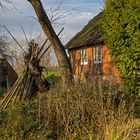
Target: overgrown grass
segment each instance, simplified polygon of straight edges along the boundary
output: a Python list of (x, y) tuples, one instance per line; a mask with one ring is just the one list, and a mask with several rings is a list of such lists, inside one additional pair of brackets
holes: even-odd
[(71, 140), (140, 140), (140, 133), (139, 106), (139, 99), (134, 99), (125, 93), (121, 87), (110, 86), (108, 89), (105, 85), (97, 88), (97, 86), (89, 84), (91, 85), (78, 85), (72, 86), (67, 89), (62, 88), (60, 84), (46, 93), (39, 93), (37, 97), (29, 101), (19, 103), (7, 109), (0, 112), (0, 139), (7, 140)]

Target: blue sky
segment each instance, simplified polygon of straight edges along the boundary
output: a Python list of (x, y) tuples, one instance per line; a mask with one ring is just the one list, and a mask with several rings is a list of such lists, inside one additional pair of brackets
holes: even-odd
[[(48, 14), (51, 14), (51, 9), (54, 9), (53, 10), (62, 2), (61, 6), (58, 12), (64, 12), (67, 16), (64, 18), (55, 22), (56, 23), (52, 25), (57, 33), (64, 27), (64, 30), (61, 35), (60, 38), (63, 44), (65, 44), (78, 32), (96, 15), (103, 10), (103, 0), (42, 0), (44, 8)], [(0, 31), (7, 33), (3, 28), (2, 25), (5, 25), (22, 45), (26, 46), (25, 38), (21, 29), (22, 25), (24, 29), (26, 33), (26, 34), (30, 40), (34, 38), (37, 42), (41, 42), (40, 38), (46, 38), (39, 24), (35, 19), (36, 17), (32, 7), (29, 2), (26, 1), (28, 0), (13, 0), (16, 1), (16, 9), (15, 9), (8, 5), (7, 6), (10, 10), (6, 12), (7, 11), (4, 11), (0, 10)], [(52, 59), (53, 63), (56, 63), (56, 59), (55, 59), (54, 55), (52, 55)], [(19, 49), (13, 42), (12, 48), (13, 47)]]
[[(65, 11), (70, 11), (68, 15), (63, 19), (56, 21), (60, 24), (54, 24), (54, 29), (55, 27), (56, 32), (60, 30), (63, 26), (65, 28), (64, 31), (65, 36), (62, 36), (62, 42), (65, 44), (69, 39), (86, 25), (90, 19), (91, 19), (102, 10), (103, 2), (103, 0), (42, 0), (44, 6), (48, 14), (52, 9), (54, 9), (59, 5), (60, 1), (62, 2), (61, 6), (59, 10), (64, 12)], [(36, 17), (35, 16), (34, 12), (31, 6), (27, 1), (28, 0), (15, 0), (16, 2), (16, 10), (10, 6), (10, 10), (6, 12), (0, 11), (1, 12), (0, 17), (0, 25), (6, 25), (10, 30), (16, 37), (21, 37), (23, 33), (22, 34), (21, 27), (19, 26), (23, 26), (26, 32), (27, 35), (28, 33), (29, 38), (33, 38), (40, 35), (41, 33), (43, 37), (42, 28), (41, 30), (39, 23), (32, 17)], [(2, 26), (0, 29), (2, 30)]]

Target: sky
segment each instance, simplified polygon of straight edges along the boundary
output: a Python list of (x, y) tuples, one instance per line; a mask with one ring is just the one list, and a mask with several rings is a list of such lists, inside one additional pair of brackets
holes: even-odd
[[(57, 13), (61, 12), (64, 13), (65, 17), (61, 19), (54, 22), (53, 26), (58, 33), (60, 29), (64, 27), (63, 35), (61, 37), (62, 41), (64, 44), (69, 40), (88, 23), (90, 19), (91, 19), (101, 11), (103, 6), (103, 0), (42, 0), (43, 4), (44, 7), (47, 13), (49, 14), (53, 13), (51, 11), (56, 9), (61, 2), (61, 5)], [(35, 14), (32, 7), (29, 2), (26, 1), (28, 0), (15, 0), (16, 4), (15, 3), (16, 9), (11, 7), (13, 6), (10, 5), (6, 6), (10, 9), (8, 11), (4, 11), (0, 10), (0, 25), (4, 25), (11, 31), (14, 36), (22, 38), (23, 37), (23, 33), (21, 29), (22, 25), (24, 29), (29, 38), (35, 38), (41, 35), (43, 36), (43, 34), (42, 29), (41, 29), (39, 24), (35, 18), (36, 18)], [(1, 26), (0, 28), (2, 30), (3, 30)]]
[[(57, 20), (53, 22), (53, 26), (57, 34), (64, 26), (64, 30), (61, 35), (60, 38), (63, 44), (65, 44), (78, 32), (96, 15), (103, 10), (103, 0), (41, 0), (46, 11), (48, 15), (51, 15), (54, 10), (61, 4), (60, 8), (56, 11), (57, 15), (59, 13), (63, 13), (64, 17), (64, 18)], [(5, 32), (6, 32), (2, 25), (5, 25), (10, 31), (17, 39), (18, 40), (25, 40), (24, 35), (21, 29), (22, 25), (24, 29), (29, 40), (33, 39), (37, 40), (41, 38), (45, 38), (45, 36), (37, 20), (36, 21), (36, 16), (32, 7), (29, 2), (26, 1), (28, 0), (12, 0), (15, 1), (15, 9), (14, 7), (10, 5), (6, 5), (9, 10), (7, 11), (2, 11), (0, 8), (0, 31)]]

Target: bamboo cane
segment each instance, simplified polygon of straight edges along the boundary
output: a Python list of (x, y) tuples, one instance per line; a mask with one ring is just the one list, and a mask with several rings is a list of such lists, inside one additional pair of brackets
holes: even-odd
[(40, 48), (36, 55), (36, 57), (37, 59), (39, 55), (43, 49), (48, 40), (47, 38)]
[(28, 99), (29, 98), (32, 96), (32, 90), (33, 82), (34, 78), (32, 76), (31, 81), (27, 95), (28, 95)]
[(29, 89), (31, 77), (31, 75), (28, 75), (25, 85), (24, 92), (23, 90), (23, 95), (21, 99), (21, 100), (25, 100), (27, 96), (27, 93)]
[[(40, 57), (39, 56), (41, 52), (39, 53), (37, 57), (39, 57), (38, 59), (40, 60), (47, 51), (51, 46), (51, 43), (45, 50)], [(61, 34), (64, 29), (63, 27), (58, 34), (58, 36)]]
[(16, 81), (16, 82), (13, 87), (9, 90), (1, 103), (0, 108), (2, 108), (5, 103), (5, 101), (6, 103), (9, 97), (10, 97), (10, 93), (14, 90), (14, 86), (15, 87), (19, 84), (21, 77)]
[(23, 51), (26, 55), (27, 53), (26, 52), (19, 43), (15, 38), (10, 32), (4, 24), (3, 26), (11, 36), (18, 45)]
[(22, 93), (22, 87), (24, 87), (24, 83), (26, 82), (24, 82), (26, 79), (26, 75), (24, 75), (20, 86), (16, 92), (15, 94), (15, 98), (13, 99), (12, 106), (16, 101), (19, 96), (20, 98), (20, 96)]
[(20, 86), (20, 82), (19, 82), (16, 87), (16, 89), (15, 87), (13, 92), (11, 92), (11, 95), (9, 92), (10, 95), (6, 102), (5, 103), (2, 107), (5, 108), (7, 107), (15, 93), (15, 92), (18, 88)]

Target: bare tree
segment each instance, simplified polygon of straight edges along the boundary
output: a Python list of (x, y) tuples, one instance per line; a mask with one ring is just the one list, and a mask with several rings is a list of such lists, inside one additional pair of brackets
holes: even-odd
[(73, 82), (73, 75), (71, 65), (69, 60), (65, 51), (65, 49), (60, 40), (56, 34), (52, 26), (47, 14), (46, 13), (43, 6), (41, 1), (39, 0), (26, 0), (30, 2), (33, 7), (39, 22), (45, 34), (49, 40), (55, 52), (58, 62), (62, 75), (62, 79), (65, 84), (67, 85), (72, 82)]
[[(51, 6), (50, 10), (47, 11), (47, 14), (52, 25), (53, 24), (61, 24), (56, 21), (58, 21), (65, 18), (67, 16), (71, 14), (72, 10), (75, 10), (73, 9), (63, 11), (65, 10), (61, 10), (61, 7), (62, 3), (61, 1), (58, 5), (57, 4), (55, 8), (55, 6)], [(55, 3), (55, 0), (54, 1)]]
[(4, 57), (8, 57), (8, 50), (7, 52), (8, 48), (7, 50), (8, 42), (6, 40), (6, 36), (5, 36), (1, 34), (0, 35), (0, 55)]
[(10, 4), (14, 4), (13, 0), (0, 0), (0, 6), (2, 9), (6, 9), (6, 6), (4, 5)]
[(8, 37), (6, 37), (8, 36), (2, 33), (0, 33), (0, 59), (3, 58), (5, 58), (14, 68), (15, 64), (15, 60), (17, 59), (16, 53), (14, 49), (9, 46), (11, 46), (11, 42), (10, 42)]
[[(47, 14), (46, 13), (42, 4), (41, 0), (27, 0), (33, 7), (39, 22), (45, 34), (49, 40), (53, 48), (57, 58), (60, 69), (62, 74), (62, 78), (63, 82), (67, 85), (72, 82), (73, 82), (73, 77), (72, 68), (69, 60), (67, 55), (65, 51), (65, 49), (60, 40), (56, 34), (52, 26)], [(14, 1), (12, 0), (0, 0), (0, 4), (1, 8), (5, 8), (5, 3), (12, 4), (13, 4)], [(57, 9), (53, 12), (55, 13), (55, 12)], [(55, 18), (54, 20), (56, 20)]]

